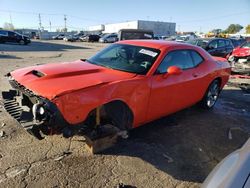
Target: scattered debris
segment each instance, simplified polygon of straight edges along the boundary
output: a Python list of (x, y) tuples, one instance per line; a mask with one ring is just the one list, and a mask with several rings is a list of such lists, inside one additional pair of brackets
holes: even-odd
[(0, 131), (0, 138), (4, 138), (5, 136), (5, 132), (4, 131)]
[(197, 149), (201, 152), (204, 151), (200, 148)]
[(228, 134), (228, 139), (231, 140), (232, 140), (232, 130), (239, 130), (243, 131), (242, 128), (238, 127), (231, 127), (230, 129), (229, 127)]
[(168, 164), (169, 163), (175, 162), (174, 161), (172, 158), (165, 154), (162, 154), (164, 155), (162, 156), (168, 160)]
[(119, 133), (118, 131), (118, 136), (119, 136), (124, 139), (126, 139), (130, 136), (128, 136), (128, 132), (126, 131), (120, 131)]
[(128, 185), (124, 185), (123, 183), (119, 183), (118, 185), (113, 188), (136, 188), (136, 186)]
[(65, 156), (66, 155), (62, 155), (54, 159), (55, 161), (59, 161), (63, 159)]
[(3, 127), (7, 124), (3, 123), (2, 122), (1, 127)]
[(19, 168), (21, 167), (18, 168), (13, 170), (9, 170), (6, 172), (6, 176), (9, 178), (11, 178), (15, 177), (23, 172), (26, 172), (27, 169), (25, 168)]
[(73, 153), (69, 151), (64, 151), (62, 155), (57, 157), (53, 160), (58, 161), (59, 161), (63, 159), (65, 157)]

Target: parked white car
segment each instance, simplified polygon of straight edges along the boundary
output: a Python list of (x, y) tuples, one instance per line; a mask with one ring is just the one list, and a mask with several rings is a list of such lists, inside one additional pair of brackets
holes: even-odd
[(116, 34), (107, 34), (103, 36), (99, 39), (99, 42), (106, 43), (112, 43), (118, 41), (118, 35)]
[(180, 42), (184, 42), (195, 39), (196, 37), (193, 35), (184, 35), (182, 36), (177, 36), (175, 40), (175, 41)]
[(250, 137), (246, 143), (245, 143), (241, 149), (237, 150), (229, 155), (218, 164), (209, 175), (206, 179), (201, 187), (204, 188), (250, 188)]

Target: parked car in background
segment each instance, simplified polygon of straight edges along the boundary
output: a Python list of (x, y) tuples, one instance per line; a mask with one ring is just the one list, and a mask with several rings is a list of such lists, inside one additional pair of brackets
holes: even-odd
[(232, 71), (237, 73), (250, 74), (250, 41), (244, 43), (240, 46), (236, 47), (232, 52), (232, 53), (228, 55), (228, 60), (231, 64), (232, 68)]
[(85, 42), (98, 42), (100, 38), (100, 36), (95, 34), (89, 34), (91, 35), (87, 35), (80, 37), (80, 41)]
[(206, 179), (201, 187), (202, 188), (250, 188), (250, 137), (246, 143), (245, 143), (241, 149), (237, 150), (229, 155), (218, 164), (209, 175)]
[(0, 43), (4, 43), (6, 42), (13, 43), (17, 43), (25, 45), (29, 44), (31, 42), (30, 38), (26, 36), (13, 31), (4, 30), (0, 30)]
[(231, 41), (234, 47), (235, 48), (239, 46), (245, 42), (246, 42), (246, 39), (242, 38), (238, 39), (234, 38), (229, 38)]
[(170, 41), (175, 41), (177, 37), (178, 36), (173, 35), (173, 36), (167, 37), (163, 40)]
[(53, 40), (62, 40), (66, 37), (65, 34), (59, 34), (57, 35), (52, 37)]
[(152, 30), (135, 29), (121, 29), (120, 31), (119, 29), (118, 36), (118, 40), (127, 40), (144, 39), (152, 39), (154, 38), (154, 34)]
[(79, 40), (79, 35), (75, 34), (77, 35), (70, 35), (63, 38), (64, 41), (74, 42), (78, 40)]
[(201, 47), (210, 53), (211, 55), (220, 57), (224, 57), (224, 58), (233, 51), (234, 48), (232, 43), (231, 40), (223, 38), (202, 38), (204, 39), (198, 38), (200, 39), (196, 39), (187, 41), (187, 43), (194, 45), (196, 45)]
[(184, 42), (195, 39), (196, 37), (193, 35), (185, 35), (181, 36), (177, 36), (175, 39), (176, 42)]
[(107, 34), (103, 36), (99, 39), (99, 42), (104, 43), (112, 43), (118, 41), (118, 35), (116, 34)]
[[(81, 125), (89, 129), (94, 131), (99, 122), (104, 122), (115, 126), (121, 130), (127, 130), (138, 127), (146, 123), (173, 113), (198, 103), (205, 109), (211, 109), (215, 105), (221, 90), (228, 81), (230, 74), (230, 64), (222, 58), (213, 57), (204, 50), (198, 47), (182, 43), (153, 40), (124, 40), (108, 46), (100, 52), (86, 60), (78, 60), (73, 62), (33, 66), (20, 69), (8, 73), (9, 81), (14, 90), (2, 93), (6, 110), (15, 118), (19, 121), (24, 128), (31, 132), (35, 131), (34, 135), (39, 134), (40, 129), (49, 129), (44, 133), (58, 133), (64, 130), (83, 128)], [(91, 121), (98, 119), (98, 121)]]

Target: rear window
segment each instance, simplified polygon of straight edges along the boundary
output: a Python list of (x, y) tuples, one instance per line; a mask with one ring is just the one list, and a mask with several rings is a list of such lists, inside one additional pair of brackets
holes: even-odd
[(207, 46), (208, 42), (207, 40), (198, 40), (197, 45), (198, 46), (203, 47), (201, 48), (205, 48)]
[(193, 59), (194, 65), (196, 66), (202, 62), (203, 60), (203, 58), (196, 52), (192, 50), (191, 53), (191, 55)]
[(8, 32), (6, 31), (0, 31), (0, 35), (7, 36), (8, 34)]
[(250, 48), (250, 42), (247, 42), (245, 43), (240, 47), (243, 48)]

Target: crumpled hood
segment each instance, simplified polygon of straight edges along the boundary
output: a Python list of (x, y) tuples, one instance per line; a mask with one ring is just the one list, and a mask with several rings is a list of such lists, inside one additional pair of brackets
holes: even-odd
[(232, 55), (237, 57), (241, 57), (250, 56), (250, 48), (237, 48), (233, 50)]
[(95, 65), (80, 60), (73, 62), (65, 63), (49, 64), (29, 67), (21, 69), (16, 70), (10, 73), (13, 78), (20, 84), (24, 86), (28, 89), (32, 91), (37, 95), (39, 95), (49, 99), (52, 99), (57, 96), (68, 92), (86, 88), (98, 85), (126, 79), (134, 77), (137, 74), (130, 73), (114, 70), (99, 66)]

